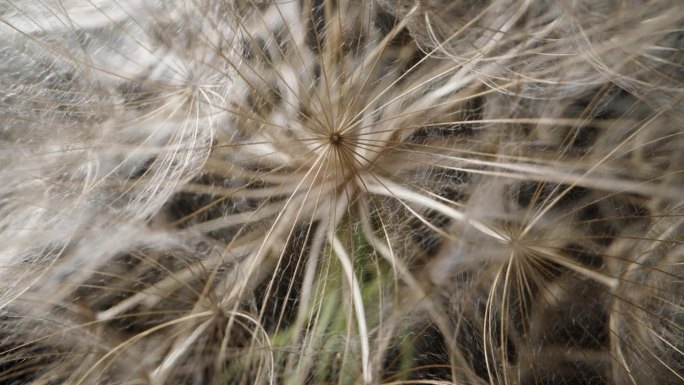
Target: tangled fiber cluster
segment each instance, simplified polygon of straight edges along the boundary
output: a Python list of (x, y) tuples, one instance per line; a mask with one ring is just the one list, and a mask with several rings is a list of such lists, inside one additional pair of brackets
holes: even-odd
[(574, 384), (680, 384), (684, 382), (684, 6), (680, 0), (278, 0), (8, 0), (0, 3), (0, 384), (153, 384)]

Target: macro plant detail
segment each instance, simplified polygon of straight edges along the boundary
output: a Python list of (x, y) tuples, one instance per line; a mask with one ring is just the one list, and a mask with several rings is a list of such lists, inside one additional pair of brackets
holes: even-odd
[(519, 1), (307, 0), (285, 1), (229, 0), (116, 1), (12, 0), (0, 5), (0, 103), (0, 262), (0, 384), (555, 384), (677, 384), (684, 381), (683, 263), (684, 119), (682, 104), (684, 11), (678, 1)]

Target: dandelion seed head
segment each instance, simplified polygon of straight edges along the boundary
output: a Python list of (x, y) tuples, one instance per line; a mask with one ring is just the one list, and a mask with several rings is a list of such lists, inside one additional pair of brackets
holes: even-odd
[(0, 368), (0, 382), (39, 384), (207, 384), (390, 384), (420, 382), (468, 384), (607, 383), (682, 382), (681, 235), (683, 172), (681, 6), (675, 1), (412, 1), (264, 1), (12, 0), (0, 8), (0, 94)]

